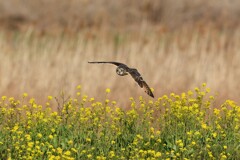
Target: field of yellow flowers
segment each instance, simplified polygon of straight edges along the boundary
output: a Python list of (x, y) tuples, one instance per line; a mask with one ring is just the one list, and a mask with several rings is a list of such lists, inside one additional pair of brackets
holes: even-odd
[[(168, 160), (173, 159), (240, 159), (240, 107), (231, 100), (227, 100), (220, 106), (214, 106), (214, 97), (209, 94), (209, 90), (204, 83), (202, 86), (191, 91), (177, 95), (173, 93), (168, 96), (165, 95), (156, 99), (148, 100), (142, 98), (136, 99), (130, 98), (131, 106), (129, 109), (123, 109), (118, 106), (117, 102), (109, 100), (110, 89), (106, 89), (106, 100), (99, 102), (81, 93), (81, 86), (77, 87), (76, 96), (71, 98), (54, 98), (49, 95), (45, 106), (38, 105), (33, 98), (29, 98), (25, 92), (21, 100), (16, 100), (12, 97), (3, 96), (0, 105), (0, 159), (95, 159), (99, 160), (110, 159), (164, 159)], [(57, 109), (54, 110), (54, 104), (57, 104)]]

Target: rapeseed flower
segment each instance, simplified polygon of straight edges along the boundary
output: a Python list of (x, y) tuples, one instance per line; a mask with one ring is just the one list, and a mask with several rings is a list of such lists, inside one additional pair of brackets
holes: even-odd
[(64, 155), (69, 156), (71, 155), (71, 152), (70, 151), (66, 151), (65, 150)]
[(114, 151), (110, 151), (109, 154), (110, 159), (111, 158), (115, 157), (115, 155)]
[(23, 93), (22, 97), (23, 95), (23, 99), (24, 98), (28, 96), (28, 94), (27, 93)]
[(81, 85), (79, 85), (75, 88), (79, 90), (81, 89)]
[(48, 135), (49, 139), (53, 139), (53, 135), (49, 135), (49, 137)]
[(71, 141), (70, 139), (68, 142), (69, 145), (72, 145), (73, 143), (72, 139)]
[(201, 126), (203, 129), (207, 129), (208, 128), (206, 123), (202, 123)]
[[(235, 136), (239, 134), (240, 108), (235, 102), (228, 100), (218, 108), (213, 108), (211, 96), (207, 97), (208, 90), (205, 83), (203, 86), (197, 89), (194, 93), (191, 91), (178, 95), (173, 93), (169, 96), (165, 95), (154, 100), (149, 101), (140, 96), (139, 99), (130, 98), (130, 104), (128, 109), (125, 109), (120, 106), (116, 106), (117, 102), (107, 99), (99, 102), (92, 98), (88, 99), (88, 95), (83, 95), (82, 99), (78, 97), (72, 97), (59, 103), (55, 111), (53, 104), (48, 102), (48, 106), (43, 107), (35, 102), (35, 99), (30, 98), (29, 103), (25, 102), (20, 102), (12, 97), (6, 102), (7, 97), (2, 96), (2, 101), (0, 104), (0, 117), (2, 122), (0, 126), (2, 129), (0, 135), (0, 159), (7, 159), (9, 154), (13, 160), (19, 157), (23, 159), (37, 159), (41, 157), (45, 159), (130, 159), (197, 159), (204, 157), (211, 159), (238, 159), (239, 151), (232, 148), (237, 148), (240, 136)], [(14, 147), (8, 148), (10, 142)], [(8, 147), (7, 154), (3, 149)], [(106, 89), (106, 93), (110, 93), (110, 89)], [(50, 102), (52, 97), (47, 97)], [(98, 147), (101, 146), (110, 146), (110, 148), (106, 147)]]
[(7, 96), (2, 96), (2, 100), (5, 101), (7, 98)]
[(105, 91), (106, 93), (110, 93), (111, 91), (108, 87)]
[(48, 96), (48, 100), (52, 100), (54, 98), (52, 96)]

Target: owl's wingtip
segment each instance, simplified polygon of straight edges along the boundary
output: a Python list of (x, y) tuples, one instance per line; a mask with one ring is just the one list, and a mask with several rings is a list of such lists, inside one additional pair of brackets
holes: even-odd
[(153, 94), (149, 95), (153, 98), (154, 98), (154, 95)]
[(152, 92), (146, 92), (150, 97), (154, 98), (154, 96)]

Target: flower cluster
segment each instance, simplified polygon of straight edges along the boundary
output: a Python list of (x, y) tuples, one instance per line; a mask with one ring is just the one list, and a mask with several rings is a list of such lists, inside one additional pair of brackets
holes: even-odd
[[(106, 98), (102, 103), (81, 93), (81, 86), (77, 87), (77, 92), (76, 97), (65, 99), (56, 99), (55, 103), (53, 96), (48, 96), (46, 105), (42, 106), (36, 103), (34, 98), (30, 98), (27, 103), (28, 94), (24, 92), (22, 101), (16, 100), (12, 97), (2, 96), (0, 103), (0, 159), (89, 159), (95, 159), (99, 160), (112, 159), (189, 159), (240, 159), (239, 143), (240, 141), (240, 107), (231, 100), (227, 100), (219, 107), (213, 105), (214, 97), (209, 95), (209, 90), (204, 83), (200, 88), (177, 95), (173, 93), (168, 96), (164, 95), (156, 100), (146, 100), (141, 97), (137, 99), (130, 98), (130, 109), (123, 109), (118, 106), (116, 101), (112, 101)], [(110, 93), (110, 89), (106, 89), (106, 97)]]

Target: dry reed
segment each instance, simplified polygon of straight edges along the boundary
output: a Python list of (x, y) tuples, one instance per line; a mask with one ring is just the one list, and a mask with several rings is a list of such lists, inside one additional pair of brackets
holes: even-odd
[(81, 84), (83, 92), (91, 96), (101, 99), (105, 98), (105, 95), (98, 95), (108, 88), (112, 91), (109, 98), (118, 100), (121, 104), (127, 104), (129, 97), (148, 96), (137, 85), (130, 76), (120, 77), (115, 74), (115, 67), (110, 65), (89, 65), (87, 61), (103, 60), (108, 61), (120, 61), (138, 69), (148, 84), (154, 88), (154, 93), (156, 97), (173, 92), (179, 93), (200, 85), (204, 82), (218, 95), (217, 101), (221, 102), (228, 98), (233, 99), (239, 102), (240, 88), (239, 82), (240, 78), (240, 55), (239, 51), (240, 39), (240, 30), (235, 30), (232, 35), (226, 31), (221, 32), (212, 30), (201, 31), (197, 30), (176, 32), (176, 33), (148, 31), (143, 29), (141, 32), (133, 34), (126, 33), (115, 33), (109, 34), (105, 32), (100, 32), (96, 34), (83, 31), (76, 35), (70, 37), (63, 35), (57, 37), (45, 36), (40, 37), (33, 34), (30, 30), (24, 34), (16, 34), (11, 36), (1, 33), (0, 38), (0, 95), (15, 96), (20, 96), (23, 92), (27, 92), (30, 96), (35, 97), (39, 101), (43, 101), (49, 95), (58, 96), (62, 90), (67, 94), (74, 94), (76, 85)]

